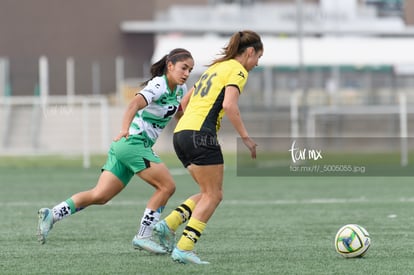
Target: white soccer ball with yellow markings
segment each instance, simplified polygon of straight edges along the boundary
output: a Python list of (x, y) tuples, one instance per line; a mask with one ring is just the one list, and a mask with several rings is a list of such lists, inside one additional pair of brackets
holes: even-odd
[(344, 257), (349, 258), (360, 257), (364, 256), (371, 244), (370, 236), (367, 230), (361, 226), (356, 224), (347, 224), (340, 228), (337, 233), (335, 237), (335, 248), (337, 252)]

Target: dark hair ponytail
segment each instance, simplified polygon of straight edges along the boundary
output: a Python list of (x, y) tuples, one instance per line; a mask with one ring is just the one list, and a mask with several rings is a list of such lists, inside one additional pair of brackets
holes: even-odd
[(181, 48), (176, 48), (169, 52), (171, 53), (165, 55), (159, 60), (152, 65), (150, 69), (151, 77), (150, 79), (141, 84), (141, 86), (143, 86), (147, 85), (149, 81), (153, 79), (155, 77), (164, 75), (166, 73), (168, 62), (170, 62), (174, 64), (179, 61), (182, 61), (189, 58), (193, 59), (192, 55), (191, 54), (188, 50)]
[(247, 48), (252, 47), (257, 51), (263, 50), (263, 44), (260, 37), (256, 32), (249, 30), (243, 30), (245, 31), (240, 31), (233, 34), (230, 39), (228, 45), (223, 48), (222, 57), (214, 60), (210, 65), (220, 62), (232, 59), (239, 55), (243, 53)]

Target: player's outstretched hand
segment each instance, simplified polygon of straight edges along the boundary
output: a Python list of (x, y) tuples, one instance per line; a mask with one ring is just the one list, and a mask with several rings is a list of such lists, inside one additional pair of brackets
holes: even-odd
[(256, 148), (258, 145), (249, 137), (243, 137), (242, 139), (245, 145), (247, 146), (251, 153), (251, 157), (252, 159), (256, 159)]
[(118, 135), (113, 139), (113, 141), (117, 141), (121, 139), (123, 137), (125, 137), (127, 140), (129, 136), (129, 131), (120, 131)]

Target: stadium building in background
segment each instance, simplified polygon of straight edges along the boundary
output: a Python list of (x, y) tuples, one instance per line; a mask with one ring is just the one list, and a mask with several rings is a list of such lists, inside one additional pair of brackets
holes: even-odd
[[(68, 58), (74, 61), (76, 85), (75, 90), (77, 94), (110, 94), (116, 92), (115, 58), (123, 57), (123, 73), (125, 78), (142, 78), (146, 76), (156, 44), (156, 34), (167, 32), (176, 26), (176, 18), (188, 26), (205, 26), (213, 22), (205, 22), (191, 15), (192, 10), (211, 10), (211, 17), (221, 21), (220, 26), (224, 31), (229, 24), (231, 32), (237, 27), (237, 22), (249, 22), (249, 16), (259, 16), (255, 14), (248, 14), (251, 6), (274, 4), (285, 10), (287, 5), (293, 7), (299, 1), (267, 0), (258, 1), (246, 0), (191, 0), (155, 1), (133, 0), (114, 1), (110, 0), (69, 1), (53, 0), (19, 1), (0, 0), (0, 56), (8, 60), (7, 69), (8, 87), (1, 89), (3, 94), (20, 95), (32, 95), (38, 93), (38, 61), (41, 56), (48, 57), (50, 72), (50, 94), (65, 94), (65, 71)], [(346, 0), (346, 2), (360, 6), (375, 6), (379, 18), (401, 18), (408, 25), (414, 24), (414, 0)], [(266, 30), (252, 23), (251, 27), (260, 33), (267, 32), (276, 35), (295, 35), (296, 29), (291, 27), (284, 30), (280, 28), (279, 23), (274, 23), (270, 20)], [(242, 7), (240, 14), (234, 14), (238, 20), (234, 26), (234, 18), (222, 18), (212, 7), (221, 5), (230, 10), (238, 6)], [(121, 29), (122, 22), (159, 22), (156, 28)], [(303, 0), (303, 5), (329, 6), (336, 0)], [(216, 30), (220, 33), (220, 28), (206, 29), (200, 27), (200, 32), (210, 32)], [(284, 20), (294, 25), (293, 18), (287, 13)], [(180, 7), (192, 7), (180, 12)], [(176, 32), (186, 33), (178, 28)]]
[[(257, 67), (249, 73), (249, 79), (239, 103), (249, 131), (261, 137), (288, 136), (408, 136), (414, 128), (414, 114), (409, 105), (414, 104), (414, 56), (410, 53), (414, 47), (414, 0), (192, 0), (153, 1), (139, 0), (103, 0), (73, 1), (51, 0), (21, 1), (0, 0), (0, 154), (83, 154), (86, 168), (90, 153), (105, 153), (112, 136), (119, 131), (119, 123), (126, 104), (137, 91), (141, 82), (149, 78), (150, 65), (175, 47), (184, 47), (191, 51), (195, 60), (195, 67), (187, 84), (193, 85), (204, 65), (210, 63), (227, 41), (230, 34), (241, 29), (253, 29), (263, 37), (265, 51)], [(223, 148), (233, 151), (236, 143), (232, 127), (223, 127), (221, 138)], [(171, 141), (168, 134), (159, 138), (157, 149), (171, 151)]]
[(141, 34), (131, 35), (121, 32), (120, 23), (124, 20), (152, 20), (155, 7), (154, 1), (124, 0), (120, 1), (106, 0), (71, 1), (53, 0), (19, 1), (0, 0), (0, 56), (8, 59), (9, 69), (10, 91), (11, 95), (35, 95), (38, 82), (38, 58), (45, 55), (49, 60), (50, 82), (50, 94), (65, 94), (65, 66), (67, 58), (73, 58), (75, 65), (76, 94), (91, 94), (93, 89), (92, 84), (93, 65), (98, 71), (100, 76), (99, 93), (107, 94), (115, 92), (115, 57), (122, 56), (125, 60), (125, 69), (126, 77), (137, 77), (143, 74), (144, 64), (148, 63), (154, 49), (154, 34)]

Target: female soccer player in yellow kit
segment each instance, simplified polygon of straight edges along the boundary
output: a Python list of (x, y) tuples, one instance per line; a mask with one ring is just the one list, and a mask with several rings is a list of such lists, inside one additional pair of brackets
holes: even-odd
[[(224, 49), (224, 55), (220, 58), (216, 59), (202, 75), (194, 87), (182, 101), (182, 105), (185, 109), (184, 114), (175, 128), (173, 140), (175, 150), (178, 157), (200, 187), (200, 193), (192, 196), (174, 210), (163, 220), (155, 225), (154, 232), (160, 238), (160, 243), (173, 252), (171, 256), (174, 261), (185, 263), (205, 264), (209, 262), (200, 260), (193, 250), (196, 243), (205, 229), (207, 223), (222, 199), (223, 168), (224, 164), (221, 148), (217, 138), (217, 134), (223, 114), (227, 115), (231, 123), (251, 153), (252, 158), (256, 157), (256, 143), (250, 138), (242, 120), (238, 105), (238, 100), (248, 78), (248, 72), (256, 66), (263, 53), (263, 46), (260, 36), (253, 31), (245, 30), (233, 34), (228, 44)], [(189, 220), (178, 242), (174, 248), (175, 232), (179, 225)]]

